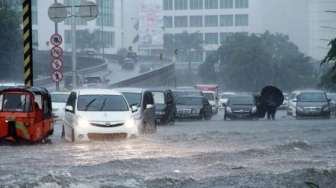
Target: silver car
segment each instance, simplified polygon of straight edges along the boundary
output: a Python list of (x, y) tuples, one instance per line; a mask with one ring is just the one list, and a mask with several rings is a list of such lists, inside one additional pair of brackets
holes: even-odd
[(132, 110), (137, 120), (141, 122), (143, 124), (143, 128), (142, 132), (145, 133), (152, 133), (156, 132), (157, 128), (157, 126), (155, 120), (155, 108), (153, 95), (151, 91), (140, 88), (117, 88), (116, 90), (122, 93), (126, 99)]

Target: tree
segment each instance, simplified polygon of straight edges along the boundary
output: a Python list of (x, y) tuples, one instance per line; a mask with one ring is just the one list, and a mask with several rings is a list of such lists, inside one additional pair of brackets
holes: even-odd
[(20, 28), (20, 15), (16, 12), (12, 10), (3, 7), (0, 11), (0, 23), (1, 27), (0, 28), (0, 60), (2, 68), (0, 70), (0, 80), (17, 80), (23, 77), (23, 49), (22, 32)]
[[(266, 85), (275, 85), (285, 90), (291, 90), (300, 87), (307, 87), (314, 84), (314, 70), (309, 58), (299, 51), (297, 46), (291, 42), (287, 36), (279, 34), (272, 34), (268, 32), (261, 34), (254, 34), (248, 35), (241, 33), (234, 34), (226, 39), (217, 51), (219, 62), (217, 77), (217, 81), (228, 89), (236, 90), (255, 91), (260, 91), (260, 89)], [(207, 66), (208, 71), (200, 71), (203, 80), (210, 76), (206, 74), (214, 74), (209, 67), (217, 65), (213, 63), (205, 62), (206, 66), (200, 66), (200, 70)]]
[(336, 91), (336, 38), (331, 41), (330, 42), (329, 44), (331, 47), (325, 58), (322, 61), (322, 65), (331, 64), (331, 67), (322, 75), (321, 80), (320, 86), (324, 88)]
[(202, 39), (202, 35), (199, 33), (192, 33), (184, 32), (179, 34), (171, 35), (165, 35), (164, 40), (164, 47), (165, 55), (168, 56), (174, 55), (174, 51), (177, 50), (178, 54), (177, 53), (177, 58), (182, 61), (191, 62), (192, 55), (192, 51), (201, 51), (203, 50), (202, 45), (203, 41)]

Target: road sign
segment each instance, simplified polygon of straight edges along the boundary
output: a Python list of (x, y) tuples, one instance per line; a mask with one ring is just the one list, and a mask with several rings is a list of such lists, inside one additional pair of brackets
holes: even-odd
[(51, 20), (56, 23), (59, 23), (65, 20), (68, 16), (67, 7), (60, 3), (55, 3), (49, 7), (48, 10), (48, 15), (50, 19)]
[(52, 57), (57, 58), (59, 58), (63, 56), (63, 49), (61, 47), (55, 46), (51, 49), (51, 53)]
[(56, 71), (52, 73), (52, 80), (55, 82), (60, 82), (63, 78), (63, 73), (59, 71)]
[(63, 40), (61, 35), (57, 33), (54, 33), (50, 38), (51, 45), (52, 44), (55, 46), (60, 46), (62, 44)]
[(81, 5), (79, 7), (79, 17), (80, 17), (85, 20), (88, 21), (94, 20), (98, 15), (98, 9), (96, 3), (95, 3), (91, 1), (86, 0), (82, 0), (81, 3)]
[(54, 59), (51, 61), (51, 65), (53, 69), (53, 70), (58, 71), (62, 69), (63, 67), (63, 60), (61, 59)]

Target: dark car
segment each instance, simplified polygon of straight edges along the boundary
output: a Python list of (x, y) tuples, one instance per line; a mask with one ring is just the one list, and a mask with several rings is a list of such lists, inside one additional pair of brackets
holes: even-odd
[(202, 97), (203, 95), (201, 91), (195, 89), (189, 88), (177, 88), (173, 90), (172, 91), (175, 98), (186, 96), (197, 96)]
[(225, 108), (224, 120), (231, 119), (231, 120), (238, 119), (256, 119), (257, 117), (257, 109), (256, 104), (255, 97), (251, 95), (234, 95), (229, 97), (227, 104)]
[(134, 59), (128, 58), (124, 58), (122, 61), (122, 69), (127, 70), (133, 70), (135, 67), (135, 63), (136, 63)]
[(200, 96), (181, 96), (183, 97), (178, 97), (176, 100), (176, 109), (177, 107), (176, 118), (179, 119), (204, 119), (208, 120), (211, 119), (212, 115), (212, 110), (208, 100), (204, 97)]
[(155, 114), (157, 123), (162, 124), (172, 124), (175, 122), (176, 106), (172, 91), (170, 90), (151, 90), (152, 93), (154, 98), (155, 106)]
[(315, 90), (311, 90), (313, 91), (301, 91), (294, 101), (295, 103), (296, 101), (296, 118), (298, 119), (306, 117), (313, 117), (330, 118), (331, 114), (330, 100), (327, 97), (326, 93), (323, 91)]

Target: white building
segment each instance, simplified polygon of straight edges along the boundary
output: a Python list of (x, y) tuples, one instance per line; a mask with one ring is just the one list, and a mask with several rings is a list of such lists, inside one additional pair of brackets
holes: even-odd
[(251, 32), (251, 27), (249, 22), (251, 13), (249, 2), (249, 0), (163, 0), (164, 18), (164, 29), (165, 35), (174, 37), (180, 33), (186, 32), (191, 33), (196, 33), (204, 42), (204, 53), (196, 52), (192, 54), (194, 60), (199, 62), (203, 61), (206, 54), (217, 49), (225, 37), (234, 32), (242, 32), (247, 33)]

